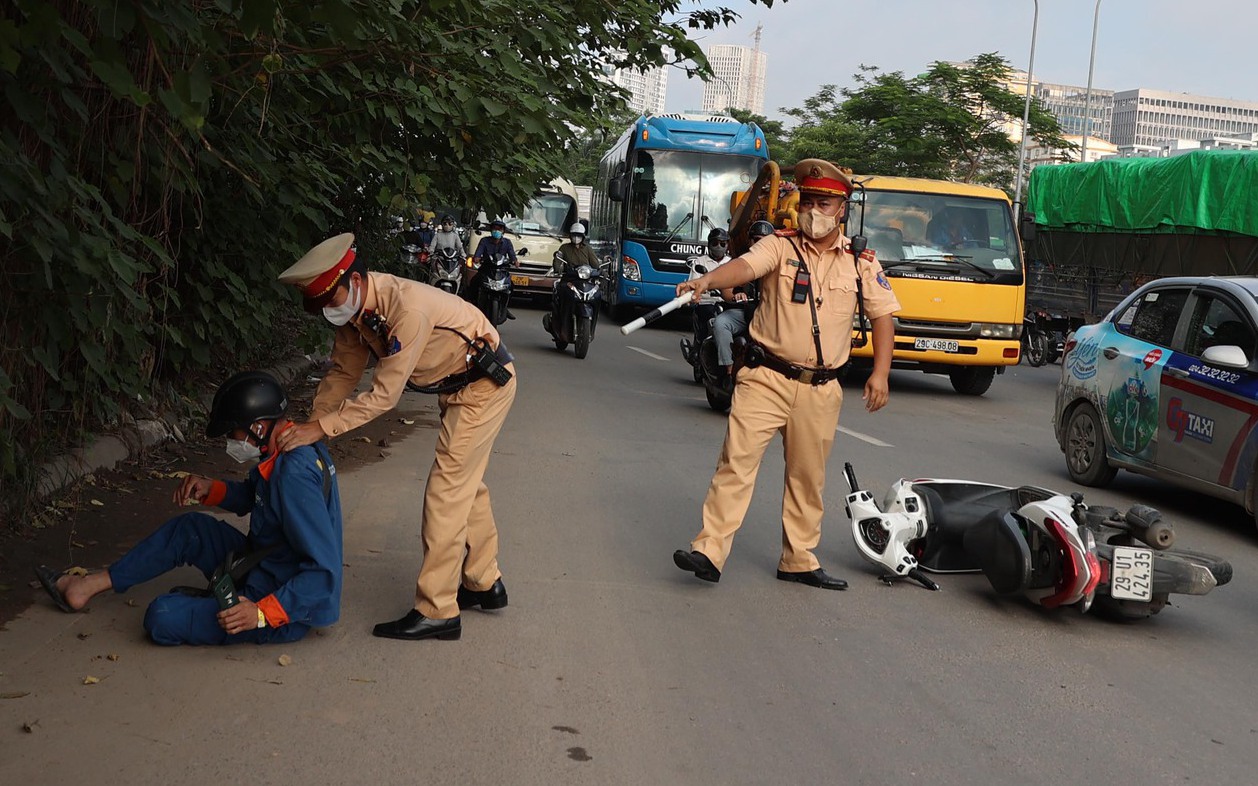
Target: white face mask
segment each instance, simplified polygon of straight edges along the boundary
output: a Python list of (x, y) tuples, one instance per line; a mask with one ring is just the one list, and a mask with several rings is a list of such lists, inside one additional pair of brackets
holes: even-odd
[(260, 448), (247, 440), (238, 440), (227, 438), (226, 452), (230, 457), (239, 463), (244, 463), (252, 461), (258, 461), (261, 457), (261, 452)]
[(350, 295), (341, 306), (324, 306), (323, 314), (328, 322), (335, 326), (342, 326), (348, 323), (359, 310), (362, 304), (359, 298), (360, 293), (357, 287), (351, 279), (350, 286)]
[(838, 225), (837, 216), (827, 216), (819, 213), (814, 209), (799, 215), (800, 228), (807, 237), (817, 240), (827, 237), (837, 229)]

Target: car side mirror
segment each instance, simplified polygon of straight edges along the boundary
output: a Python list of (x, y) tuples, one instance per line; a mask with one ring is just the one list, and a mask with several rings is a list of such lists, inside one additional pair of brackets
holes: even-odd
[(1206, 349), (1202, 356), (1203, 360), (1212, 365), (1235, 369), (1246, 369), (1249, 365), (1249, 360), (1241, 347), (1233, 345), (1216, 345)]

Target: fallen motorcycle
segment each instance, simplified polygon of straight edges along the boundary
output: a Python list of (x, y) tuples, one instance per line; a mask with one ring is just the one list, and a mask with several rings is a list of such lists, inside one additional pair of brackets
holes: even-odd
[(1123, 620), (1144, 619), (1163, 610), (1171, 594), (1204, 595), (1232, 580), (1232, 568), (1229, 562), (1211, 555), (1171, 548), (1175, 541), (1174, 527), (1153, 508), (1136, 504), (1124, 513), (1110, 507), (1085, 505), (1082, 494), (1066, 495), (1034, 486), (1009, 487), (972, 481), (931, 479), (898, 480), (880, 506), (869, 491), (860, 488), (850, 462), (843, 468), (850, 490), (845, 502), (856, 547), (864, 559), (885, 569), (883, 581), (913, 580), (934, 591), (939, 587), (922, 572), (982, 572), (999, 595), (1020, 595), (1045, 608), (1074, 606), (1084, 613), (1091, 609)]

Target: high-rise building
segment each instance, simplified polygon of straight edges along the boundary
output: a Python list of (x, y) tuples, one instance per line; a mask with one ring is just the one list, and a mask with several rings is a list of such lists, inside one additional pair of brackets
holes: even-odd
[(1258, 132), (1258, 102), (1251, 102), (1140, 88), (1114, 93), (1112, 141), (1120, 147), (1134, 150), (1160, 148), (1171, 140), (1203, 140), (1221, 137), (1237, 137)]
[(756, 33), (757, 44), (755, 48), (733, 45), (714, 45), (709, 47), (706, 54), (713, 73), (712, 79), (705, 84), (702, 108), (708, 112), (720, 112), (732, 108), (763, 115), (764, 108), (764, 91), (767, 57), (759, 48), (760, 27)]
[(628, 109), (641, 114), (663, 114), (665, 106), (668, 71), (664, 66), (645, 70), (617, 69), (611, 74), (611, 81), (629, 92), (630, 96), (628, 104)]

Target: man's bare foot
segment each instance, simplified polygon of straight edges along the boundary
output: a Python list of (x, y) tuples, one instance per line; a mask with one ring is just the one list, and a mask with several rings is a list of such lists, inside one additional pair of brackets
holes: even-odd
[(113, 587), (108, 570), (103, 569), (83, 576), (65, 574), (57, 579), (56, 586), (68, 604), (75, 610), (81, 610), (96, 595)]

